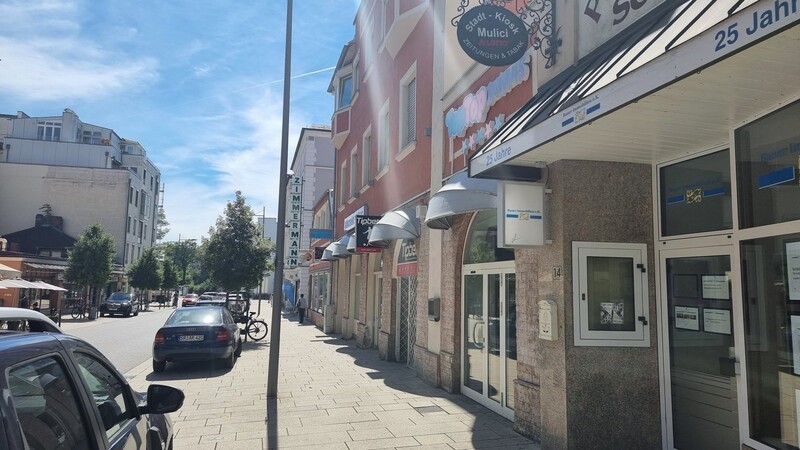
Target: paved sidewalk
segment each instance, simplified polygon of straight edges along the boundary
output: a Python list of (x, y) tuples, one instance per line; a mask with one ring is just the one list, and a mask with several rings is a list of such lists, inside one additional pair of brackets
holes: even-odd
[[(268, 404), (266, 396), (269, 338), (259, 342), (247, 341), (242, 356), (231, 371), (205, 364), (169, 365), (165, 373), (153, 374), (149, 360), (126, 374), (135, 389), (146, 390), (147, 385), (154, 382), (175, 386), (184, 390), (186, 398), (183, 408), (171, 415), (175, 426), (175, 450), (234, 449), (335, 449), (350, 450), (394, 448), (455, 449), (540, 449), (537, 445), (513, 431), (511, 422), (460, 395), (451, 395), (442, 390), (428, 386), (403, 364), (380, 361), (375, 350), (361, 350), (308, 324), (302, 325), (284, 318), (281, 324), (281, 345), (277, 399), (269, 400), (270, 418), (265, 420)], [(271, 312), (268, 306), (261, 316), (269, 321)]]

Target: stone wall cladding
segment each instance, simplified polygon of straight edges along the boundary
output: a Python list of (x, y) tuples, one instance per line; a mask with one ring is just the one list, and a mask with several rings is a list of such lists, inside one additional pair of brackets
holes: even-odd
[(418, 375), (427, 383), (435, 387), (439, 387), (440, 382), (439, 369), (439, 354), (431, 352), (424, 346), (416, 345), (414, 351), (414, 368)]
[(441, 370), (441, 386), (444, 390), (454, 393), (460, 392), (461, 352), (461, 273), (465, 240), (469, 225), (474, 214), (462, 214), (454, 217), (451, 229), (443, 232), (442, 243), (442, 261), (440, 310), (441, 336), (440, 366)]

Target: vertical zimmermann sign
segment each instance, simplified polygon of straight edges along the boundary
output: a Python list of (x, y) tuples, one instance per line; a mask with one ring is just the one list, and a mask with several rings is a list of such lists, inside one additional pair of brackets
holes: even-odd
[(286, 268), (296, 268), (299, 264), (299, 257), (301, 241), (302, 194), (302, 177), (292, 175), (289, 188), (289, 209), (287, 222), (288, 226), (287, 246), (288, 254), (286, 261)]
[(499, 6), (486, 4), (477, 6), (466, 12), (460, 19), (457, 26), (457, 37), (460, 45), (467, 55), (477, 62), (489, 66), (504, 66), (511, 65), (522, 57), (528, 45), (528, 33), (525, 23), (511, 11)]

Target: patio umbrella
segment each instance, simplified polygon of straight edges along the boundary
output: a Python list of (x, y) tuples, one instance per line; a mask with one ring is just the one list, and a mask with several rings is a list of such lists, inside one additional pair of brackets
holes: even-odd
[(32, 282), (41, 288), (41, 289), (45, 289), (55, 291), (67, 291), (67, 289), (47, 283), (43, 281), (34, 281), (36, 282)]
[(10, 267), (1, 263), (0, 264), (0, 279), (5, 278), (15, 278), (21, 276), (21, 271)]
[(10, 288), (25, 289), (41, 289), (43, 288), (33, 283), (19, 278), (12, 279), (0, 280), (0, 287)]

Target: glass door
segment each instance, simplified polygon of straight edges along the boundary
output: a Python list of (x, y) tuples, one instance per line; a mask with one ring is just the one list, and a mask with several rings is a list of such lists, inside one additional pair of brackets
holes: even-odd
[(740, 449), (739, 432), (737, 382), (740, 371), (734, 339), (734, 330), (731, 259), (731, 249), (727, 247), (709, 247), (683, 250), (661, 251), (662, 293), (665, 297), (668, 343), (667, 397), (670, 428), (669, 436), (671, 448), (683, 450), (722, 449)]
[(497, 270), (471, 270), (464, 277), (463, 287), (464, 291), (463, 326), (464, 339), (463, 360), (463, 392), (469, 397), (485, 405), (508, 418), (513, 418), (514, 397), (513, 392), (513, 382), (516, 377), (516, 334), (515, 273)]

